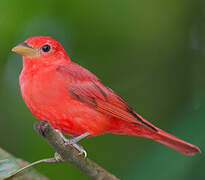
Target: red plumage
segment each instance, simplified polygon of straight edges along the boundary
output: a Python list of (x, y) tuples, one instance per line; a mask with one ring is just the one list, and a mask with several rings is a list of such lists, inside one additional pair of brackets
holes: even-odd
[[(49, 37), (33, 37), (26, 40), (25, 42), (27, 46), (33, 49), (36, 54), (28, 55), (23, 54), (23, 69), (20, 76), (20, 85), (23, 98), (25, 102), (35, 117), (36, 117), (40, 120), (48, 120), (54, 128), (59, 129), (64, 133), (70, 135), (77, 136), (89, 131), (91, 137), (105, 133), (124, 134), (149, 138), (161, 143), (182, 153), (188, 155), (192, 155), (196, 152), (200, 153), (200, 149), (198, 147), (183, 141), (167, 133), (156, 127), (144, 119), (130, 108), (126, 102), (122, 98), (109, 88), (104, 85), (97, 77), (87, 70), (71, 61), (62, 47), (57, 41)], [(48, 52), (44, 52), (42, 47), (45, 45), (49, 45), (50, 49)]]

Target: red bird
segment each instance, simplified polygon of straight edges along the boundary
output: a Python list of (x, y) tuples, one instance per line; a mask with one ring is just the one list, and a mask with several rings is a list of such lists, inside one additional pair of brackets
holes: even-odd
[(153, 125), (144, 119), (138, 114), (117, 94), (112, 90), (104, 85), (95, 75), (79, 65), (71, 61), (60, 43), (49, 37), (31, 37), (11, 50), (23, 56), (23, 68), (19, 80), (22, 96), (26, 104), (36, 118), (40, 120), (48, 120), (54, 128), (59, 130), (66, 134), (77, 137), (73, 143), (74, 145), (80, 139), (87, 136), (95, 136), (106, 133), (123, 134), (135, 136), (139, 136), (152, 139), (186, 155), (193, 155), (201, 152), (198, 147), (179, 139), (173, 135), (169, 134)]

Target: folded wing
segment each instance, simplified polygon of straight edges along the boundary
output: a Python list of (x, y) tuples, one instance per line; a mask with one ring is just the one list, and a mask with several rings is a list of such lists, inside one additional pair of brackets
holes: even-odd
[(67, 66), (58, 67), (57, 71), (61, 73), (65, 76), (67, 75), (69, 84), (68, 87), (68, 93), (70, 93), (73, 97), (82, 102), (86, 103), (94, 108), (99, 111), (106, 114), (120, 119), (126, 121), (152, 129), (153, 131), (157, 131), (157, 129), (150, 123), (146, 121), (139, 115), (133, 111), (123, 99), (112, 90), (109, 88), (103, 85), (103, 83), (95, 76), (90, 72), (78, 65), (73, 63)]

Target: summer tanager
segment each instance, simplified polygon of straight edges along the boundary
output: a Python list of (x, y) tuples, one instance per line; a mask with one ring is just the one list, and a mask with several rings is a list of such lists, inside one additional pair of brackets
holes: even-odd
[(22, 96), (26, 104), (36, 118), (42, 121), (44, 120), (48, 120), (54, 128), (59, 130), (66, 134), (73, 136), (79, 136), (87, 133), (88, 137), (95, 136), (106, 133), (123, 134), (134, 136), (139, 136), (152, 139), (186, 155), (193, 155), (201, 152), (198, 147), (179, 139), (173, 135), (169, 134), (153, 125), (144, 119), (129, 106), (124, 99), (123, 99), (111, 89), (107, 87), (93, 74), (79, 65), (71, 61), (61, 44), (49, 37), (31, 37), (11, 50), (23, 56), (23, 68), (19, 80)]

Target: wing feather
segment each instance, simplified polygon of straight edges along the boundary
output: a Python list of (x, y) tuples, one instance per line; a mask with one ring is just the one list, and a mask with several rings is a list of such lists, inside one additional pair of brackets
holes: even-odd
[(131, 109), (124, 99), (123, 99), (111, 89), (103, 85), (103, 83), (95, 76), (90, 72), (86, 70), (80, 66), (76, 64), (71, 65), (71, 64), (68, 66), (64, 66), (60, 68), (58, 68), (58, 72), (62, 72), (64, 76), (67, 76), (68, 80), (68, 92), (75, 98), (82, 102), (86, 103), (91, 106), (95, 108), (97, 110), (108, 115), (115, 117), (128, 122), (140, 125), (145, 126), (155, 131), (157, 131), (157, 129), (148, 122), (146, 121), (140, 116)]

